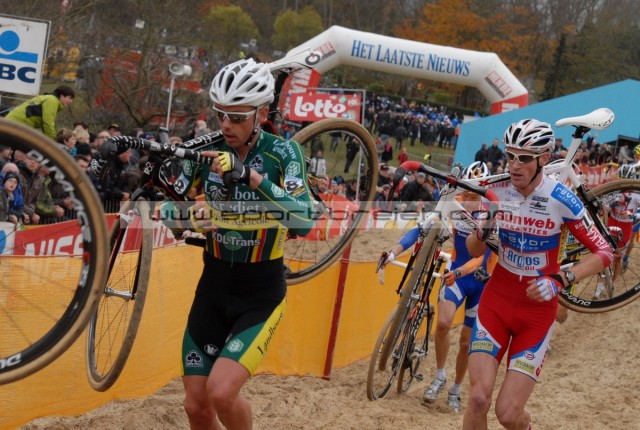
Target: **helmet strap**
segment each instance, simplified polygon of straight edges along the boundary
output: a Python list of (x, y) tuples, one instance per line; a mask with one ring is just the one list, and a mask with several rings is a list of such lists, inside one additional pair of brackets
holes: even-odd
[(529, 183), (528, 182), (527, 186), (531, 184), (537, 177), (542, 171), (544, 166), (541, 166), (540, 163), (539, 158), (541, 157), (537, 157), (536, 160), (537, 166), (536, 171)]
[(260, 130), (261, 129), (260, 125), (259, 116), (259, 109), (263, 106), (260, 106), (256, 108), (256, 113), (254, 119), (253, 130), (249, 137), (245, 143), (246, 146), (249, 146), (252, 142), (254, 138)]

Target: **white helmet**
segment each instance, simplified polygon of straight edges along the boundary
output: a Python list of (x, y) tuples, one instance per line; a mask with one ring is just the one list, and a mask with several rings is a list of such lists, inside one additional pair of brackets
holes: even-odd
[(554, 132), (549, 124), (533, 119), (525, 119), (513, 124), (505, 131), (504, 138), (504, 143), (506, 148), (516, 148), (528, 150), (539, 154), (552, 151), (555, 144)]
[(214, 103), (224, 106), (253, 106), (258, 107), (272, 102), (274, 98), (274, 79), (267, 64), (263, 63), (257, 63), (252, 59), (242, 59), (226, 66), (216, 75), (212, 82), (209, 93), (211, 98)]
[(618, 171), (617, 173), (619, 178), (626, 179), (635, 179), (636, 177), (636, 169), (635, 169), (633, 164), (625, 164), (620, 166)]
[(489, 176), (490, 172), (487, 165), (481, 161), (477, 161), (464, 168), (461, 174), (461, 179), (466, 180), (472, 179), (485, 178)]

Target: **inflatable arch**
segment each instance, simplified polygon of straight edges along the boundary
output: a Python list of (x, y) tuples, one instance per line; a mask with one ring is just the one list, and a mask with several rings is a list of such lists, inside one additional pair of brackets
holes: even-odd
[[(491, 113), (495, 114), (526, 106), (528, 102), (528, 92), (522, 84), (500, 60), (497, 54), (435, 45), (374, 34), (350, 29), (338, 26), (333, 26), (322, 33), (288, 52), (285, 58), (295, 54), (306, 48), (320, 54), (319, 61), (313, 66), (315, 71), (321, 74), (341, 64), (378, 71), (475, 87), (491, 102)], [(305, 77), (298, 77), (292, 86), (300, 90), (315, 85), (305, 81)]]

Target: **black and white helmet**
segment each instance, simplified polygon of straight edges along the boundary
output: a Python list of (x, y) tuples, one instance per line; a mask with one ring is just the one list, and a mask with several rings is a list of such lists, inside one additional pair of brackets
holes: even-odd
[(549, 124), (533, 119), (525, 119), (513, 124), (505, 131), (504, 138), (504, 143), (506, 148), (517, 148), (527, 150), (538, 154), (552, 151), (555, 144), (554, 132)]
[(489, 176), (490, 172), (487, 165), (481, 161), (477, 161), (464, 168), (460, 175), (461, 179), (465, 180), (474, 179), (485, 178)]
[(271, 103), (274, 98), (274, 79), (267, 64), (263, 63), (257, 63), (252, 59), (242, 59), (226, 66), (216, 75), (212, 82), (209, 93), (211, 98), (214, 103), (224, 106), (253, 106), (257, 107)]
[(635, 179), (636, 177), (636, 170), (633, 164), (624, 164), (619, 167), (619, 168), (617, 173), (619, 178), (626, 179)]

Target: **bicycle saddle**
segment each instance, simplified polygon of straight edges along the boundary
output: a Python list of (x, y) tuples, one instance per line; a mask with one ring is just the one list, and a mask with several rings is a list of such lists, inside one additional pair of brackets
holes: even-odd
[(601, 130), (610, 126), (614, 120), (615, 117), (614, 112), (607, 108), (599, 108), (587, 114), (580, 116), (564, 118), (556, 121), (555, 125), (558, 127), (569, 125), (586, 127), (587, 128), (597, 130)]
[(297, 51), (293, 52), (284, 57), (279, 60), (269, 63), (269, 68), (272, 73), (279, 70), (297, 70), (303, 68), (311, 68), (321, 60), (322, 56), (320, 52), (313, 51), (308, 47), (304, 47)]

